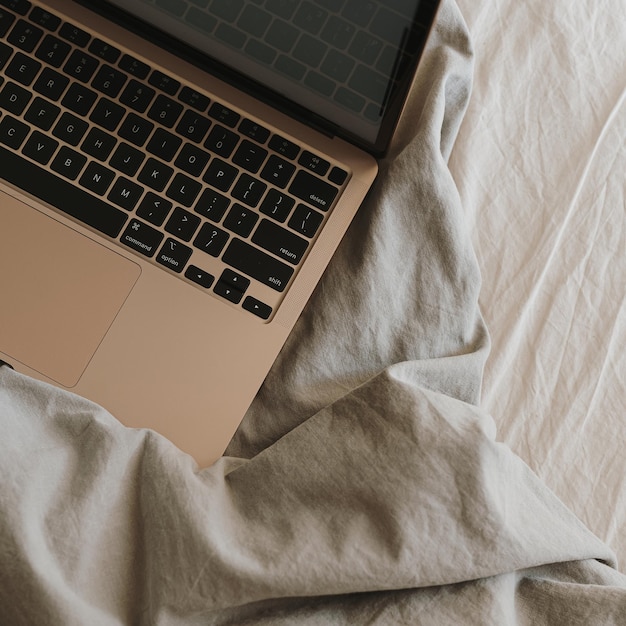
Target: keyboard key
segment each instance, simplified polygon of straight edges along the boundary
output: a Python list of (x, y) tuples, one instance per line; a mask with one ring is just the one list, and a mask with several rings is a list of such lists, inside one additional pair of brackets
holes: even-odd
[(266, 5), (267, 10), (279, 17), (290, 21), (299, 3), (299, 0), (267, 0)]
[(146, 142), (154, 127), (153, 123), (138, 116), (133, 113), (129, 113), (119, 130), (119, 134), (122, 138), (126, 139), (137, 146), (141, 146)]
[(217, 258), (221, 253), (229, 238), (229, 236), (226, 232), (219, 228), (204, 222), (193, 243), (195, 247), (212, 256)]
[(275, 50), (255, 39), (250, 38), (248, 41), (244, 49), (247, 54), (259, 62), (269, 65), (273, 62), (277, 54)]
[(199, 182), (190, 178), (178, 172), (174, 178), (166, 193), (167, 197), (187, 207), (191, 207), (201, 190), (202, 186)]
[(229, 301), (235, 304), (239, 303), (243, 297), (244, 293), (238, 289), (223, 281), (219, 280), (216, 284), (214, 288), (214, 292)]
[(247, 296), (243, 302), (242, 307), (246, 310), (256, 315), (263, 320), (268, 320), (272, 312), (272, 308), (266, 304), (258, 300), (251, 296)]
[(92, 86), (97, 90), (112, 98), (116, 98), (124, 85), (127, 79), (126, 75), (120, 71), (106, 64), (99, 69), (92, 82)]
[(40, 97), (36, 97), (28, 109), (24, 117), (26, 121), (38, 127), (43, 130), (49, 130), (52, 126), (60, 113), (61, 109), (57, 106)]
[(219, 190), (224, 192), (228, 191), (235, 179), (238, 173), (237, 168), (216, 158), (214, 158), (209, 165), (208, 169), (203, 177), (203, 181), (209, 184)]
[(151, 157), (147, 160), (138, 177), (139, 182), (150, 187), (157, 192), (163, 191), (165, 187), (173, 175), (174, 169)]
[(230, 210), (224, 221), (225, 228), (245, 238), (249, 236), (259, 218), (257, 213), (239, 204), (235, 203)]
[(99, 64), (99, 61), (94, 57), (76, 49), (70, 56), (62, 69), (67, 75), (84, 83), (86, 83), (91, 79)]
[(194, 207), (195, 211), (200, 214), (216, 223), (220, 222), (225, 213), (228, 208), (230, 201), (227, 197), (222, 195), (213, 189), (207, 188), (202, 193), (198, 201)]
[(309, 170), (321, 176), (325, 176), (331, 164), (326, 160), (314, 154), (309, 151), (305, 150), (301, 155), (298, 161), (299, 164)]
[(279, 292), (284, 291), (294, 272), (294, 269), (264, 252), (239, 239), (234, 238), (227, 247), (222, 259), (230, 266)]
[(166, 93), (172, 96), (176, 94), (181, 85), (179, 81), (170, 76), (169, 76), (158, 70), (154, 70), (150, 76), (149, 81), (148, 79), (149, 84)]
[(116, 181), (113, 187), (107, 197), (113, 203), (128, 211), (133, 210), (143, 193), (144, 189), (139, 185), (123, 177), (119, 177)]
[(22, 151), (26, 156), (43, 165), (47, 164), (51, 159), (59, 144), (57, 141), (43, 134), (38, 131), (34, 131), (28, 139)]
[(66, 146), (62, 146), (51, 163), (51, 169), (56, 172), (71, 180), (75, 180), (87, 161), (87, 158), (83, 155)]
[(71, 50), (71, 46), (66, 42), (60, 40), (52, 35), (48, 34), (44, 38), (41, 44), (36, 51), (35, 56), (54, 67), (59, 68), (64, 62)]
[(383, 75), (363, 65), (359, 65), (353, 73), (348, 83), (349, 87), (360, 94), (371, 100), (376, 104), (380, 105), (384, 102), (389, 86), (389, 79)]
[(12, 10), (21, 15), (25, 15), (29, 12), (32, 7), (32, 3), (27, 0), (2, 0), (0, 3), (3, 6)]
[(120, 98), (120, 102), (125, 105), (130, 107), (136, 111), (141, 113), (145, 112), (156, 93), (154, 89), (150, 88), (134, 79), (132, 79), (124, 89)]
[(127, 144), (122, 142), (115, 151), (109, 162), (111, 166), (128, 176), (134, 176), (141, 165), (145, 157), (143, 152)]
[(343, 83), (347, 80), (355, 64), (354, 60), (348, 56), (336, 50), (330, 50), (323, 62), (320, 68), (321, 72), (325, 75), (337, 82)]
[(336, 85), (334, 81), (329, 79), (318, 72), (310, 71), (305, 78), (304, 82), (307, 86), (326, 97), (330, 97), (334, 92)]
[(238, 135), (220, 125), (215, 125), (211, 131), (204, 144), (204, 147), (225, 158), (229, 158), (232, 153), (239, 140)]
[(38, 78), (33, 85), (33, 89), (50, 100), (55, 101), (59, 100), (69, 83), (69, 79), (65, 76), (48, 67), (45, 67)]
[(86, 116), (97, 99), (97, 93), (82, 85), (77, 83), (72, 83), (61, 101), (64, 106), (82, 116)]
[(29, 16), (30, 21), (50, 31), (55, 31), (61, 24), (61, 20), (59, 17), (48, 12), (39, 7), (34, 7)]
[(20, 19), (15, 25), (7, 37), (8, 42), (26, 52), (32, 52), (44, 34), (42, 29), (24, 20)]
[(9, 82), (4, 86), (0, 92), (0, 108), (16, 115), (21, 115), (28, 104), (31, 98), (30, 92), (16, 84)]
[(239, 200), (251, 207), (256, 207), (267, 188), (266, 184), (252, 177), (243, 172), (232, 190), (232, 195)]
[(108, 43), (96, 38), (91, 43), (89, 46), (88, 51), (95, 56), (102, 59), (108, 63), (116, 63), (122, 52), (117, 48)]
[(244, 117), (239, 126), (239, 131), (243, 134), (263, 145), (268, 139), (270, 135), (270, 131), (266, 128)]
[(110, 131), (115, 130), (121, 121), (125, 113), (124, 108), (117, 104), (112, 102), (105, 98), (100, 98), (91, 114), (89, 119), (95, 123)]
[(261, 173), (261, 177), (277, 187), (284, 188), (286, 187), (293, 174), (296, 169), (294, 165), (275, 155), (271, 155)]
[(0, 41), (0, 71), (4, 67), (6, 63), (13, 53), (13, 49), (9, 46)]
[(182, 143), (182, 140), (178, 137), (161, 128), (157, 128), (147, 145), (147, 150), (152, 154), (166, 161), (171, 161)]
[(199, 217), (177, 206), (165, 226), (166, 231), (186, 241), (190, 241), (199, 226), (201, 222)]
[(115, 177), (115, 172), (98, 163), (92, 161), (88, 164), (79, 181), (82, 186), (99, 195), (102, 196), (106, 193)]
[(23, 85), (29, 85), (34, 81), (35, 77), (41, 68), (41, 63), (18, 52), (13, 58), (6, 70), (6, 75)]
[(278, 135), (273, 135), (270, 141), (269, 148), (291, 160), (296, 159), (301, 149), (294, 143)]
[(0, 37), (4, 37), (8, 31), (15, 20), (15, 16), (8, 11), (0, 9)]
[(305, 76), (307, 69), (305, 65), (294, 60), (292, 57), (281, 54), (274, 65), (276, 70), (284, 74), (295, 81), (300, 81)]
[(81, 119), (67, 112), (64, 112), (53, 130), (53, 135), (65, 142), (73, 146), (77, 146), (88, 129), (88, 123)]
[(282, 193), (275, 189), (270, 189), (260, 206), (260, 212), (265, 214), (280, 222), (285, 222), (295, 203), (294, 199)]
[(150, 67), (145, 63), (125, 53), (117, 65), (124, 71), (142, 80), (146, 78), (150, 72)]
[(161, 226), (169, 213), (173, 205), (170, 201), (163, 198), (149, 191), (144, 197), (136, 211), (137, 215), (142, 218), (157, 226)]
[(215, 279), (213, 275), (206, 271), (193, 265), (190, 265), (185, 272), (185, 277), (197, 284), (205, 288), (210, 288), (213, 283)]
[(81, 48), (87, 46), (91, 38), (87, 32), (68, 22), (65, 22), (59, 31), (59, 36)]
[(14, 149), (18, 149), (24, 141), (30, 130), (28, 126), (22, 122), (13, 118), (10, 116), (5, 116), (0, 122), (0, 143), (8, 146)]
[(348, 176), (348, 172), (336, 166), (335, 165), (331, 171), (328, 177), (331, 182), (339, 186), (343, 185)]
[(326, 44), (320, 41), (315, 37), (305, 34), (300, 37), (300, 38), (293, 51), (293, 57), (311, 68), (318, 66), (324, 57), (328, 48)]
[(210, 154), (191, 144), (185, 144), (182, 149), (175, 162), (175, 165), (189, 174), (196, 177), (201, 175), (209, 161), (210, 157)]
[(172, 238), (168, 238), (163, 245), (156, 258), (157, 262), (162, 265), (177, 273), (181, 273), (192, 254), (192, 249), (186, 246), (180, 242)]
[(299, 204), (294, 212), (292, 217), (288, 223), (288, 226), (297, 232), (311, 239), (316, 233), (323, 220), (323, 214), (320, 213), (303, 204)]
[(158, 94), (148, 113), (149, 118), (168, 128), (172, 128), (181, 114), (183, 109), (182, 104), (173, 100), (162, 94)]
[(291, 49), (300, 35), (300, 31), (292, 25), (280, 20), (274, 20), (268, 30), (265, 36), (265, 42), (272, 47), (286, 54), (288, 54)]
[(353, 24), (336, 16), (331, 16), (325, 25), (320, 35), (321, 39), (336, 48), (342, 50), (346, 48), (350, 42), (356, 30)]
[(118, 139), (98, 128), (92, 127), (89, 131), (81, 147), (81, 150), (101, 161), (106, 161), (115, 146)]
[(271, 14), (261, 9), (250, 4), (247, 4), (237, 23), (238, 27), (249, 34), (258, 38), (262, 38), (267, 28), (272, 20)]
[(211, 117), (224, 124), (232, 128), (236, 127), (240, 119), (240, 115), (227, 107), (216, 102), (211, 105), (208, 112)]
[(251, 241), (278, 257), (295, 265), (301, 261), (308, 246), (309, 242), (280, 226), (271, 220), (263, 219), (256, 230)]
[(222, 22), (218, 24), (218, 26), (215, 32), (215, 36), (222, 41), (231, 46), (238, 49), (243, 47), (247, 38), (245, 34), (240, 30)]
[(22, 189), (26, 189), (41, 200), (51, 204), (66, 214), (111, 237), (117, 237), (127, 219), (127, 215), (122, 211), (116, 208), (42, 168), (28, 161), (11, 151), (0, 147), (0, 161), (3, 165), (0, 169), (0, 178)]
[(325, 10), (308, 2), (303, 2), (300, 5), (294, 19), (294, 24), (299, 27), (314, 35), (318, 34), (325, 22), (328, 14)]
[(162, 9), (166, 11), (179, 18), (182, 17), (187, 7), (187, 3), (182, 0), (157, 0), (157, 5)]
[(259, 170), (268, 153), (265, 149), (258, 145), (247, 140), (243, 140), (237, 149), (232, 159), (235, 164), (240, 166), (250, 172), (255, 173)]
[(328, 210), (332, 204), (338, 192), (337, 188), (304, 170), (300, 170), (296, 175), (289, 189), (292, 194), (311, 205), (324, 211)]
[(184, 114), (176, 128), (176, 132), (185, 138), (199, 144), (203, 140), (211, 125), (211, 121), (207, 118), (191, 110), (187, 110)]
[(221, 275), (220, 280), (229, 285), (243, 292), (249, 287), (250, 283), (250, 279), (240, 274), (239, 274), (228, 268), (226, 268)]
[(154, 256), (157, 248), (165, 236), (159, 231), (144, 223), (139, 220), (132, 218), (120, 239), (121, 243), (140, 253), (145, 256), (150, 257)]
[(181, 91), (178, 97), (181, 102), (188, 105), (201, 112), (205, 111), (208, 107), (210, 103), (210, 98), (187, 86), (184, 86)]
[(373, 65), (384, 46), (383, 42), (365, 31), (359, 31), (354, 38), (349, 48), (350, 55), (364, 63), (366, 65)]

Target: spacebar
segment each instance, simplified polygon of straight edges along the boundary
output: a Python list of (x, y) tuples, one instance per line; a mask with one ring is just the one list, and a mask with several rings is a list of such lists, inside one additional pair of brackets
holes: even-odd
[(113, 238), (117, 237), (128, 217), (126, 213), (81, 190), (73, 184), (24, 159), (18, 155), (0, 146), (0, 178), (34, 196), (87, 225)]

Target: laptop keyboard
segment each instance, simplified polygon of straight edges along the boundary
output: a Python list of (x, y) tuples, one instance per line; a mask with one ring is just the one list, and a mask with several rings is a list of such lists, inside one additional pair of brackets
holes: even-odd
[(26, 0), (0, 0), (0, 177), (99, 232), (177, 276), (264, 319), (268, 320), (310, 247), (349, 176), (341, 166), (286, 137), (271, 132), (260, 123), (133, 56)]

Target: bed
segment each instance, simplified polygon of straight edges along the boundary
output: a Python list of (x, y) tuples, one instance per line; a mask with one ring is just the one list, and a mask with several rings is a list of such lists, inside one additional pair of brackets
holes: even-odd
[(127, 429), (102, 408), (0, 366), (0, 624), (602, 624), (626, 622), (626, 202), (626, 34), (621, 0), (540, 2), (444, 0), (395, 142), (376, 183), (222, 460), (204, 471), (157, 433)]

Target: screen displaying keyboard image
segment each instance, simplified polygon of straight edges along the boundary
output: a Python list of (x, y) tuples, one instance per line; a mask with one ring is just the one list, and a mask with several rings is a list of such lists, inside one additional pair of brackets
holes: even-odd
[(419, 54), (430, 25), (432, 4), (415, 0), (145, 0), (129, 2), (115, 1), (119, 6), (142, 17), (169, 32), (177, 32), (179, 37), (242, 73), (257, 75), (259, 81), (315, 113), (369, 141), (374, 141), (395, 90), (404, 84), (411, 67), (411, 57)]

